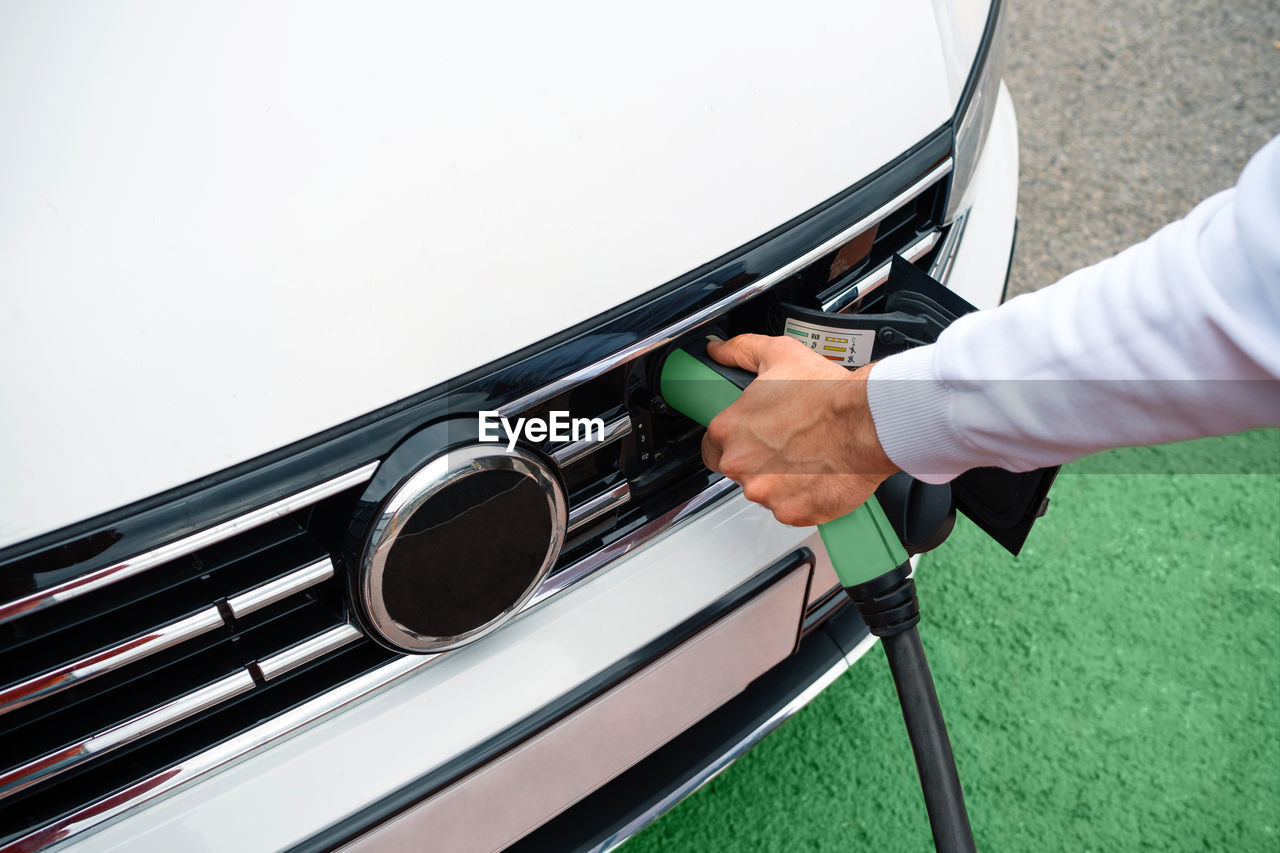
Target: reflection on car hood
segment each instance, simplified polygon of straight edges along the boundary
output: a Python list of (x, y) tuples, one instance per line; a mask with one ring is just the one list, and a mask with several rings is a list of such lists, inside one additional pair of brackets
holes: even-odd
[(12, 73), (0, 75), (0, 140), (6, 189), (0, 201), (0, 344), (3, 465), (9, 485), (0, 514), (2, 546), (198, 478), (354, 418), (521, 348), (687, 272), (783, 223), (880, 167), (943, 123), (952, 109), (930, 2), (890, 4), (809, 3), (762, 10), (678, 6), (610, 11), (593, 5), (437, 8), (412, 4), (313, 17), (255, 6), (244, 21), (221, 9), (212, 19), (182, 4), (129, 14), (107, 4), (69, 11), (44, 4), (0, 10), (0, 52)]

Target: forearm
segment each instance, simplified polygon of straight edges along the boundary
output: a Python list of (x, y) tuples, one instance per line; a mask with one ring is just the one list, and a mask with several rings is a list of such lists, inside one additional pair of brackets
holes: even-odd
[(1274, 141), (1251, 162), (1237, 189), (1205, 201), (1185, 218), (1119, 255), (997, 309), (961, 318), (936, 344), (886, 359), (872, 367), (868, 399), (879, 438), (890, 458), (907, 472), (928, 481), (943, 482), (970, 468), (990, 464), (1018, 471), (1064, 462), (1107, 447), (1163, 442), (1280, 423), (1280, 398), (1275, 381), (1280, 372), (1280, 255), (1275, 245), (1280, 233), (1280, 143)]

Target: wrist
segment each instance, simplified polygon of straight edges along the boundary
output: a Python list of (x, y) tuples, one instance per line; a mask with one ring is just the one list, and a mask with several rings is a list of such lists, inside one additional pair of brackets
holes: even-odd
[(847, 384), (845, 405), (847, 409), (846, 416), (851, 427), (846, 433), (849, 439), (848, 454), (852, 473), (875, 478), (882, 480), (901, 470), (889, 457), (880, 441), (870, 407), (868, 392), (868, 381), (873, 365), (868, 364), (853, 371)]

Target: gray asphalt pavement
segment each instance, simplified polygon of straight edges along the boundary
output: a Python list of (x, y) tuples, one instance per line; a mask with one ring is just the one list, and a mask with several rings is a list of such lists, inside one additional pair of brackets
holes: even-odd
[(1076, 269), (1114, 254), (1184, 214), (1198, 201), (1233, 184), (1250, 155), (1280, 131), (1280, 0), (1173, 0), (1122, 3), (1081, 0), (1010, 0), (1006, 78), (1017, 109), (1021, 144), (1019, 235), (1011, 274), (1010, 295), (1037, 289)]

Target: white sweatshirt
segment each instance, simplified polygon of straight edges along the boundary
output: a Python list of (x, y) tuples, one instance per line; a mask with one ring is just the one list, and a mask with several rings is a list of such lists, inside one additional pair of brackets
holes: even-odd
[(1062, 463), (1108, 447), (1153, 444), (1280, 424), (1280, 139), (1265, 144), (1244, 169), (1236, 187), (1213, 196), (1143, 242), (1037, 292), (1020, 296), (997, 308), (965, 316), (949, 327), (935, 344), (883, 359), (870, 372), (869, 401), (878, 436), (890, 460), (912, 475), (928, 482), (946, 482), (971, 467), (992, 465), (1018, 471)]

